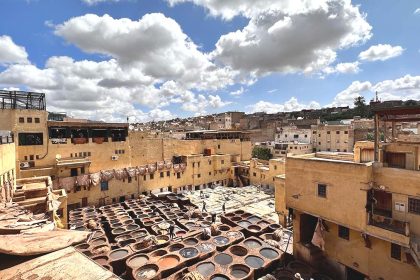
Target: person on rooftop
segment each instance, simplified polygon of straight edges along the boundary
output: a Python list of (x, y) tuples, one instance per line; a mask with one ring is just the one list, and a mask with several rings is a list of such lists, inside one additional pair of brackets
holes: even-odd
[(207, 212), (206, 206), (206, 202), (203, 200), (202, 212)]

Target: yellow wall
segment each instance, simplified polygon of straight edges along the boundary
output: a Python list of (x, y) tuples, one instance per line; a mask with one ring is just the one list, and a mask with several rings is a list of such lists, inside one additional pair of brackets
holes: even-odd
[(313, 147), (318, 151), (330, 151), (351, 152), (353, 151), (354, 139), (354, 133), (353, 128), (349, 125), (327, 125), (321, 124), (319, 125), (312, 125), (312, 139)]
[(15, 188), (16, 173), (15, 166), (16, 162), (15, 155), (15, 143), (9, 143), (7, 144), (0, 144), (0, 180), (1, 194), (0, 201), (2, 201), (9, 198), (10, 193), (6, 195), (6, 190), (2, 188), (4, 187), (4, 182), (9, 180), (9, 178), (14, 178), (13, 182), (12, 191), (13, 192)]

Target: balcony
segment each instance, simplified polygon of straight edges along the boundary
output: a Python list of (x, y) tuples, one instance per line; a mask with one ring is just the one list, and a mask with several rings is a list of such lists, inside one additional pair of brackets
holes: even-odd
[(396, 243), (408, 247), (410, 240), (410, 224), (407, 222), (401, 221), (388, 217), (376, 214), (368, 214), (368, 223), (367, 230), (370, 235)]

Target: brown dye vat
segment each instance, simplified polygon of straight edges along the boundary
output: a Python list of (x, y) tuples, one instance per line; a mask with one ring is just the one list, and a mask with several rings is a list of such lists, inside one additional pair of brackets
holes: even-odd
[(95, 256), (97, 257), (93, 257), (92, 259), (99, 264), (103, 266), (103, 265), (107, 265), (108, 263), (108, 257), (106, 256)]
[(157, 262), (158, 267), (164, 270), (168, 269), (173, 268), (180, 262), (180, 258), (176, 255), (166, 255), (159, 259)]
[(105, 236), (104, 232), (100, 231), (95, 231), (92, 236), (93, 240), (94, 239), (98, 238), (103, 237)]
[(85, 250), (89, 249), (90, 245), (86, 243), (82, 243), (82, 244), (77, 245), (76, 244), (75, 249), (80, 250)]
[(144, 266), (149, 260), (148, 256), (143, 254), (137, 254), (130, 257), (126, 260), (127, 267), (135, 268)]
[(162, 218), (158, 218), (153, 221), (156, 223), (158, 223), (163, 221), (163, 219)]
[(153, 252), (150, 256), (153, 258), (165, 255), (167, 254), (167, 251), (162, 249), (158, 250), (157, 250)]
[(249, 213), (245, 213), (240, 216), (243, 218), (247, 218), (253, 215)]
[(251, 225), (246, 228), (250, 231), (255, 232), (259, 232), (261, 231), (261, 227), (257, 225)]
[(178, 238), (179, 237), (184, 236), (186, 233), (186, 231), (182, 230), (177, 231), (175, 234)]
[(193, 222), (188, 222), (184, 225), (188, 228), (191, 228), (195, 226), (195, 223)]
[(97, 246), (102, 244), (106, 244), (107, 243), (107, 239), (105, 238), (96, 238), (98, 239), (94, 239), (90, 241), (90, 244), (92, 244), (92, 246)]
[(123, 228), (117, 228), (115, 229), (114, 229), (110, 232), (114, 235), (117, 235), (125, 233), (127, 231)]
[(115, 236), (115, 241), (118, 242), (124, 241), (129, 239), (133, 237), (132, 236), (127, 234), (123, 234), (125, 235), (120, 235), (116, 237)]
[(149, 247), (144, 247), (144, 245), (142, 241), (141, 240), (136, 243), (130, 245), (130, 247), (131, 247), (133, 251), (140, 251)]
[(204, 277), (206, 278), (213, 274), (215, 270), (215, 265), (211, 262), (204, 262), (206, 263), (199, 264), (196, 268), (199, 273)]
[(101, 266), (103, 267), (111, 272), (113, 272), (112, 266), (108, 265), (109, 264), (105, 264)]
[(281, 226), (278, 224), (270, 224), (269, 227), (269, 229), (274, 231), (280, 228)]
[(245, 246), (251, 249), (258, 248), (262, 246), (262, 243), (254, 239), (249, 239), (244, 242), (244, 244)]
[(112, 229), (117, 229), (122, 227), (124, 225), (122, 223), (116, 222), (118, 223), (113, 223), (110, 225)]
[(240, 222), (239, 220), (238, 225), (244, 228), (246, 228), (251, 225), (251, 222), (243, 220), (241, 221)]
[(130, 225), (134, 223), (134, 220), (127, 220), (122, 223), (125, 225)]
[(179, 251), (179, 254), (183, 257), (189, 259), (187, 258), (192, 258), (198, 255), (199, 253), (199, 251), (195, 248), (191, 247), (187, 247), (182, 249)]
[(159, 267), (153, 264), (148, 264), (150, 265), (146, 265), (137, 269), (133, 272), (133, 278), (137, 280), (145, 280), (154, 278), (157, 274), (159, 269)]
[(219, 225), (218, 229), (221, 231), (229, 231), (231, 228), (229, 226), (225, 225)]
[(129, 251), (126, 249), (116, 249), (118, 250), (114, 250), (109, 253), (109, 257), (111, 261), (118, 260), (125, 258), (127, 255), (128, 257)]
[(241, 279), (246, 277), (250, 273), (250, 269), (248, 266), (240, 264), (234, 264), (236, 265), (232, 265), (229, 270), (230, 275), (234, 277), (234, 278)]
[(136, 230), (140, 228), (139, 226), (134, 224), (129, 224), (131, 225), (126, 226), (126, 230), (128, 231), (132, 231)]
[(151, 222), (147, 222), (143, 223), (145, 225), (143, 226), (149, 227), (153, 225), (154, 223), (150, 221)]
[(137, 242), (136, 239), (132, 238), (118, 242), (118, 244), (120, 247), (124, 247), (130, 244), (136, 243)]
[(116, 275), (120, 275), (124, 273), (126, 270), (125, 260), (128, 256), (130, 252), (126, 249), (117, 249), (112, 251), (108, 254), (108, 256), (110, 260), (110, 264), (113, 268), (113, 270)]
[(236, 210), (234, 213), (238, 215), (241, 215), (245, 213), (243, 210)]
[(236, 222), (241, 220), (243, 218), (236, 216), (235, 216), (230, 219), (235, 222)]
[(263, 220), (264, 221), (260, 221), (256, 224), (262, 227), (265, 227), (269, 225), (269, 223), (268, 222)]
[(266, 258), (269, 259), (274, 259), (278, 257), (279, 256), (278, 252), (270, 248), (264, 248), (260, 250), (260, 254)]
[(138, 230), (140, 231), (133, 231), (131, 234), (131, 236), (136, 238), (143, 237), (147, 235), (147, 231), (143, 230)]
[(229, 249), (231, 253), (237, 256), (244, 256), (248, 254), (248, 250), (244, 247), (237, 245), (230, 247), (230, 249)]
[(231, 217), (235, 216), (235, 213), (226, 213), (225, 216), (227, 217)]
[(261, 258), (256, 256), (252, 256), (252, 255), (245, 258), (245, 263), (249, 266), (255, 269), (257, 269), (263, 267), (264, 263), (264, 260)]
[(198, 244), (200, 242), (195, 238), (189, 238), (185, 240), (182, 242), (186, 245), (191, 246)]
[(218, 264), (224, 266), (228, 265), (228, 264), (232, 263), (233, 259), (232, 256), (229, 255), (224, 253), (220, 253), (214, 257), (214, 261)]
[(180, 243), (176, 243), (178, 244), (173, 244), (168, 247), (169, 252), (173, 252), (178, 251), (183, 248), (184, 248), (184, 245)]

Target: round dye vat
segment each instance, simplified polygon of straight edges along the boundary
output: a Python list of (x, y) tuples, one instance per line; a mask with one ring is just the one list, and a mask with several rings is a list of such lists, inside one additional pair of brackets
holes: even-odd
[(218, 236), (214, 238), (214, 243), (218, 245), (225, 245), (229, 243), (229, 239), (226, 237), (222, 236)]
[(110, 249), (107, 245), (100, 245), (95, 247), (91, 250), (93, 254), (97, 255), (105, 253), (108, 253)]
[(123, 249), (119, 249), (112, 251), (109, 255), (110, 259), (115, 260), (121, 259), (127, 256), (129, 252), (127, 251), (129, 250)]
[(146, 236), (146, 233), (142, 231), (139, 231), (131, 233), (131, 236), (135, 238), (143, 237)]
[(195, 226), (195, 223), (193, 222), (188, 222), (184, 225), (188, 228), (190, 228)]
[(98, 257), (94, 257), (93, 260), (99, 264), (102, 265), (107, 265), (108, 261), (108, 258), (105, 256), (100, 256)]
[(215, 270), (215, 266), (214, 264), (210, 262), (206, 262), (201, 264), (196, 267), (197, 271), (205, 278), (211, 275)]
[(118, 228), (113, 230), (112, 229), (112, 234), (117, 235), (117, 234), (121, 234), (125, 232), (125, 229), (123, 228)]
[(249, 256), (245, 258), (245, 263), (249, 266), (253, 268), (257, 269), (262, 267), (264, 263), (264, 260), (262, 258), (255, 256)]
[(132, 267), (140, 267), (146, 264), (148, 261), (149, 260), (147, 256), (145, 255), (136, 255), (127, 260), (127, 264)]
[(122, 227), (124, 225), (122, 223), (119, 222), (111, 224), (111, 226), (113, 229), (117, 229)]
[(244, 214), (245, 212), (242, 210), (238, 210), (234, 212), (235, 214), (240, 215)]
[(92, 238), (94, 239), (97, 238), (104, 236), (104, 233), (100, 231), (95, 231), (93, 234)]
[(221, 254), (216, 255), (214, 259), (214, 261), (218, 264), (223, 265), (227, 265), (231, 263), (232, 263), (233, 259), (232, 256), (229, 255), (224, 253), (219, 253)]
[(257, 232), (261, 231), (261, 227), (256, 225), (249, 225), (247, 229), (253, 232)]
[(195, 248), (189, 247), (185, 248), (184, 248), (179, 251), (179, 253), (182, 257), (187, 258), (192, 258), (198, 255), (199, 251)]
[(216, 248), (215, 247), (212, 243), (203, 242), (205, 243), (200, 243), (197, 247), (198, 250), (202, 253), (207, 253), (212, 251)]
[(175, 233), (175, 234), (177, 237), (184, 236), (186, 233), (186, 231), (182, 230), (180, 230)]
[(265, 221), (261, 221), (256, 224), (260, 225), (258, 226), (265, 227), (269, 225), (269, 223)]
[(228, 217), (232, 217), (236, 215), (233, 213), (226, 213), (225, 216)]
[(85, 250), (89, 248), (90, 246), (89, 244), (83, 243), (81, 244), (80, 244), (74, 247), (77, 249), (80, 250)]
[(216, 275), (212, 277), (211, 280), (230, 280), (229, 278), (224, 275)]
[(134, 223), (134, 221), (132, 220), (127, 220), (122, 223), (125, 225), (130, 225)]
[(251, 222), (242, 220), (243, 221), (239, 221), (238, 224), (240, 226), (244, 228), (245, 228), (251, 225)]
[(238, 264), (234, 264), (236, 265), (232, 265), (230, 269), (230, 275), (231, 275), (236, 278), (240, 279), (245, 277), (249, 274), (250, 270), (250, 268), (244, 265)]
[(232, 217), (231, 220), (235, 222), (242, 220), (242, 218), (240, 217), (234, 216), (236, 217)]
[(90, 242), (93, 246), (101, 245), (102, 244), (106, 243), (107, 239), (106, 241), (106, 238), (97, 238), (99, 239), (95, 239)]
[(159, 235), (161, 236), (157, 236), (157, 240), (158, 244), (163, 244), (169, 241), (169, 237), (164, 235)]
[(274, 259), (280, 255), (274, 250), (269, 248), (265, 248), (261, 250), (260, 249), (260, 254), (265, 257), (269, 259)]
[(168, 248), (170, 252), (179, 251), (180, 249), (184, 248), (184, 245), (182, 244), (177, 243), (179, 244), (174, 244), (168, 247)]
[(188, 245), (189, 246), (195, 245), (198, 244), (198, 240), (194, 238), (189, 238), (185, 240), (184, 239), (184, 244)]
[(244, 243), (245, 246), (252, 249), (254, 248), (258, 248), (262, 246), (262, 244), (258, 241), (254, 239), (248, 239), (250, 240), (246, 240)]
[(247, 249), (241, 246), (235, 245), (237, 246), (233, 246), (229, 249), (231, 253), (237, 256), (243, 256), (247, 255), (248, 251)]
[(231, 231), (226, 234), (229, 238), (233, 238), (235, 239), (240, 238), (244, 235), (241, 232), (237, 231)]
[(175, 255), (166, 255), (168, 256), (164, 256), (157, 261), (157, 265), (164, 270), (165, 269), (167, 269), (175, 267), (179, 262), (179, 257)]
[(162, 256), (168, 253), (166, 252), (168, 251), (164, 250), (160, 249), (162, 250), (158, 250), (152, 253), (151, 256), (151, 257), (155, 257)]
[(221, 225), (218, 227), (220, 231), (229, 231), (230, 229), (230, 227), (226, 225)]
[(142, 280), (146, 279), (150, 279), (156, 276), (158, 271), (158, 267), (155, 265), (147, 265), (138, 269), (135, 274), (135, 279)]

